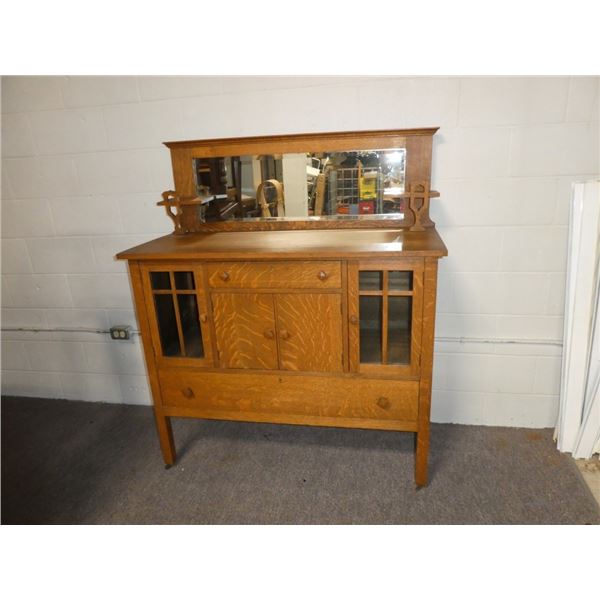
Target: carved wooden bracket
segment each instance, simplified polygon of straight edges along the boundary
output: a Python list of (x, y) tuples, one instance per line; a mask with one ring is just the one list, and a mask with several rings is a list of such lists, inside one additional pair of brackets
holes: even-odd
[(183, 213), (181, 206), (181, 197), (174, 191), (170, 190), (162, 193), (163, 200), (156, 205), (164, 206), (167, 214), (172, 219), (175, 228), (174, 233), (179, 234), (184, 233), (181, 221)]
[(170, 190), (162, 193), (163, 200), (157, 203), (158, 206), (164, 206), (167, 214), (172, 220), (174, 224), (174, 234), (183, 234), (197, 231), (198, 224), (202, 222), (202, 216), (197, 213), (205, 200), (201, 197), (182, 198), (176, 191)]
[(408, 192), (405, 196), (408, 200), (408, 208), (413, 212), (414, 218), (414, 222), (409, 231), (423, 231), (427, 228), (435, 227), (435, 223), (430, 219), (429, 214), (430, 198), (431, 196), (429, 182), (414, 182), (410, 184)]

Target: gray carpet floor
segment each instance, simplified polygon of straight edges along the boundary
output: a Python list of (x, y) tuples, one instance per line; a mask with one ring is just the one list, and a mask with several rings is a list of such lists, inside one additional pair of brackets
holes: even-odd
[(26, 398), (2, 399), (2, 522), (6, 524), (368, 524), (600, 524), (600, 511), (571, 459), (555, 450), (551, 431), (433, 424), (430, 460), (430, 486), (417, 491), (413, 478), (413, 434), (405, 433), (179, 419), (174, 419), (174, 432), (179, 455), (176, 466), (164, 470), (150, 408)]

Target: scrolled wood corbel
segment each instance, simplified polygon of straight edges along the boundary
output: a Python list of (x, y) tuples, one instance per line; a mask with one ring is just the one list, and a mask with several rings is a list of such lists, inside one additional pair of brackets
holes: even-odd
[(430, 187), (429, 182), (412, 182), (409, 187), (408, 194), (405, 195), (408, 201), (408, 207), (412, 212), (414, 216), (413, 225), (408, 229), (411, 231), (424, 231), (425, 229), (434, 227), (435, 223), (429, 218), (430, 196)]
[(180, 234), (184, 233), (181, 219), (182, 221), (183, 210), (181, 207), (181, 198), (174, 190), (169, 190), (161, 193), (163, 200), (156, 205), (164, 206), (167, 214), (173, 221), (175, 229), (174, 234)]

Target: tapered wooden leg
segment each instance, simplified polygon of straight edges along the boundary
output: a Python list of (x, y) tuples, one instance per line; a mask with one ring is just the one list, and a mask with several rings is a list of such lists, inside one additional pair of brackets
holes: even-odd
[(423, 282), (423, 301), (421, 350), (421, 379), (419, 390), (418, 427), (416, 445), (415, 480), (418, 487), (428, 485), (428, 463), (430, 432), (430, 417), (433, 361), (436, 289), (437, 281), (437, 259), (426, 257)]
[(416, 449), (415, 472), (415, 481), (418, 487), (426, 486), (428, 483), (428, 465), (429, 443), (429, 425), (416, 434)]
[(159, 438), (160, 445), (166, 467), (173, 465), (176, 459), (176, 453), (170, 417), (166, 417), (156, 410), (154, 412)]

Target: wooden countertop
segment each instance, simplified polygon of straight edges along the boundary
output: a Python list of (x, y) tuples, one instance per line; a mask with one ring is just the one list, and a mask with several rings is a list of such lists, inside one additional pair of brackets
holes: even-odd
[(401, 229), (393, 230), (340, 230), (282, 231), (201, 233), (181, 235), (167, 235), (119, 253), (116, 258), (132, 260), (229, 259), (249, 258), (282, 259), (344, 257), (366, 258), (378, 254), (380, 258), (417, 257), (431, 256), (440, 257), (448, 255), (446, 247), (435, 229), (428, 229), (423, 232), (413, 232)]

